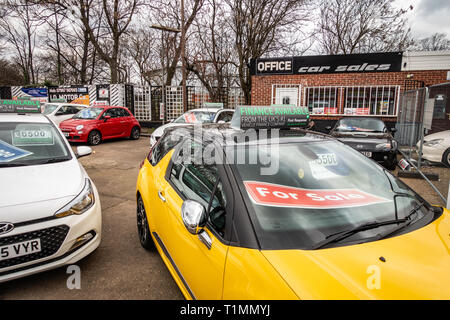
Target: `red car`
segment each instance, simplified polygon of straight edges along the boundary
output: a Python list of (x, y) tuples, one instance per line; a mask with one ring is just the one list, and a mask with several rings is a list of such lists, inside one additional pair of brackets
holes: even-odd
[(114, 106), (103, 106), (99, 107), (92, 107), (86, 108), (77, 113), (70, 119), (61, 122), (59, 126), (66, 138), (71, 142), (86, 142), (92, 145), (96, 145), (105, 139), (128, 137), (135, 140), (139, 139), (141, 128), (138, 122), (127, 108)]

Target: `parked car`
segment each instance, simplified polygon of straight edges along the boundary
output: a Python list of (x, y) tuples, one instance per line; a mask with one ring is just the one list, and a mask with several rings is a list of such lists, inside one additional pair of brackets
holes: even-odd
[(86, 142), (92, 145), (98, 145), (102, 140), (114, 138), (128, 137), (135, 140), (139, 139), (141, 128), (139, 123), (127, 108), (114, 106), (103, 106), (101, 107), (92, 107), (83, 109), (72, 118), (64, 121), (60, 123), (60, 127), (67, 140), (73, 142)]
[[(444, 208), (432, 206), (395, 176), (350, 147), (329, 136), (304, 130), (283, 130), (275, 137), (254, 134), (230, 124), (207, 124), (208, 139), (198, 138), (192, 126), (168, 129), (143, 162), (138, 176), (136, 193), (138, 238), (144, 249), (157, 251), (186, 299), (264, 300), (283, 299), (445, 299), (450, 298), (449, 255), (450, 212)], [(228, 161), (197, 161), (196, 154), (224, 154)], [(275, 174), (261, 174), (267, 163), (267, 159), (275, 159), (278, 169)], [(251, 159), (253, 155), (264, 153), (264, 159), (246, 162), (227, 155), (233, 150), (242, 155), (242, 159)]]
[(394, 128), (389, 131), (383, 121), (377, 118), (369, 117), (345, 117), (338, 120), (334, 128), (331, 130), (331, 126), (326, 128), (331, 131), (329, 134), (360, 152), (369, 158), (371, 158), (382, 165), (391, 170), (395, 169), (397, 162), (397, 144), (392, 135), (391, 132), (393, 133), (397, 130)]
[(63, 121), (71, 118), (80, 111), (85, 108), (90, 107), (87, 105), (78, 104), (62, 103), (45, 103), (45, 106), (43, 110), (43, 114), (50, 118), (57, 126)]
[(161, 126), (154, 130), (150, 138), (150, 145), (152, 148), (155, 144), (164, 133), (167, 128), (186, 125), (188, 124), (203, 123), (212, 123), (227, 122), (231, 121), (231, 119), (234, 113), (234, 109), (214, 108), (203, 108), (197, 109), (190, 110), (180, 116), (176, 119), (166, 124)]
[[(424, 137), (424, 141), (422, 149), (422, 154), (423, 158), (432, 162), (442, 162), (445, 166), (450, 166), (450, 130), (447, 130), (431, 134)], [(417, 144), (417, 151), (420, 147), (420, 140)]]
[(4, 113), (0, 112), (0, 262), (0, 282), (7, 281), (70, 264), (74, 264), (95, 250), (100, 245), (102, 230), (101, 203), (96, 187), (77, 158), (88, 155), (93, 151), (88, 146), (78, 146), (76, 154), (54, 123), (40, 113), (33, 114), (15, 113), (10, 110)]

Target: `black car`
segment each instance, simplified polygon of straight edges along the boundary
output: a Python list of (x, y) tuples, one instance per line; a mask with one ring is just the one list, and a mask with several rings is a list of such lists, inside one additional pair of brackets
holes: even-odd
[(383, 121), (377, 118), (369, 117), (345, 117), (337, 121), (335, 126), (331, 131), (331, 127), (326, 127), (330, 130), (330, 135), (376, 161), (388, 169), (394, 170), (397, 164), (397, 144), (391, 133), (395, 132), (396, 128), (393, 128), (389, 131)]

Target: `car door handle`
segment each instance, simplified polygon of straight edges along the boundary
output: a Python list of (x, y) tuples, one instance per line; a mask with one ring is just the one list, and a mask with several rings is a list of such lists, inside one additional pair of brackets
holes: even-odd
[(158, 190), (158, 195), (160, 199), (164, 202), (166, 202), (166, 199), (162, 194), (160, 190)]

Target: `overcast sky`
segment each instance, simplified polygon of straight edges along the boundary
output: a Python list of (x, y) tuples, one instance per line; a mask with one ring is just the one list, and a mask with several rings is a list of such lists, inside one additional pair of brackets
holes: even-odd
[(450, 38), (450, 0), (396, 0), (396, 5), (405, 9), (412, 5), (414, 9), (408, 12), (408, 16), (412, 34), (417, 39), (427, 37), (437, 32), (442, 33), (446, 33), (448, 38)]

